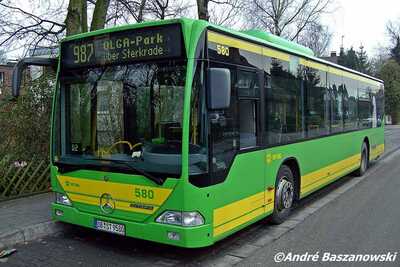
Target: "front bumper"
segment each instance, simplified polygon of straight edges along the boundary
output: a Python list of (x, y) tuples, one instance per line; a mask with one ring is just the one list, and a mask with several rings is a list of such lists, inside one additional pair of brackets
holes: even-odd
[[(182, 247), (190, 248), (205, 247), (213, 244), (214, 240), (212, 236), (212, 227), (208, 224), (197, 227), (184, 227), (162, 224), (151, 221), (141, 223), (116, 219), (104, 216), (96, 215), (90, 213), (82, 212), (73, 207), (53, 203), (51, 204), (52, 216), (54, 220), (78, 225), (94, 229), (94, 220), (97, 219), (126, 225), (125, 226), (126, 232), (126, 236), (162, 243)], [(167, 234), (169, 232), (174, 232), (180, 234), (180, 240), (174, 240), (168, 239)], [(56, 210), (62, 211), (63, 215), (60, 216), (56, 215)]]

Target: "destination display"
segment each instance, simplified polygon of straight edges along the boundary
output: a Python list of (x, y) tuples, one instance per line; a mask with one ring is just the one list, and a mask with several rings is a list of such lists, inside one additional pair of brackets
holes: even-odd
[(65, 42), (62, 44), (61, 53), (63, 68), (77, 68), (101, 65), (124, 63), (140, 60), (144, 60), (174, 57), (180, 57), (183, 53), (183, 49), (181, 28), (179, 24), (172, 24), (163, 26), (138, 29), (116, 32)]

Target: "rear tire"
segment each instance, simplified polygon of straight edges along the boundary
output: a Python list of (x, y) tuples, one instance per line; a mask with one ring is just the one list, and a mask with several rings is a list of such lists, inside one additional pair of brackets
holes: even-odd
[(275, 189), (274, 211), (271, 217), (271, 222), (274, 224), (280, 224), (285, 221), (290, 214), (292, 209), (295, 198), (295, 186), (293, 173), (291, 169), (286, 165), (282, 165), (279, 170), (276, 178)]
[(361, 156), (360, 167), (355, 172), (356, 176), (362, 176), (366, 173), (369, 166), (369, 157), (368, 148), (365, 142), (364, 142), (361, 148)]

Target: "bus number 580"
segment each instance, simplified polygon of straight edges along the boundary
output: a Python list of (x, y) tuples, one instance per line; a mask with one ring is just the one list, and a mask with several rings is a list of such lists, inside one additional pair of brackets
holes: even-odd
[(154, 197), (154, 192), (153, 190), (149, 190), (145, 189), (135, 188), (135, 196), (138, 198), (149, 199), (153, 199)]
[(228, 47), (221, 45), (217, 45), (217, 54), (229, 57), (229, 47)]

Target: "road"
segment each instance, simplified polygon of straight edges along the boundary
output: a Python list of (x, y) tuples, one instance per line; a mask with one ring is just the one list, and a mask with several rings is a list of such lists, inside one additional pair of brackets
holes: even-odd
[[(197, 249), (183, 249), (130, 238), (121, 237), (78, 227), (66, 230), (65, 233), (50, 237), (27, 244), (17, 246), (18, 252), (9, 257), (6, 263), (0, 263), (0, 267), (5, 266), (157, 266), (173, 266), (177, 265), (204, 266), (212, 263), (225, 264), (237, 263), (241, 266), (259, 265), (270, 266), (311, 266), (310, 262), (277, 264), (273, 261), (277, 252), (301, 254), (306, 253), (326, 252), (346, 254), (351, 253), (383, 253), (400, 251), (400, 210), (398, 206), (400, 199), (400, 149), (385, 157), (377, 163), (372, 165), (367, 176), (361, 182), (309, 216), (295, 227), (272, 242), (260, 247), (253, 245), (255, 238), (265, 236), (269, 226), (265, 220), (251, 226), (209, 248)], [(296, 214), (302, 214), (308, 206), (321, 200), (332, 191), (351, 182), (352, 177), (348, 176), (301, 201), (296, 209)], [(394, 148), (400, 147), (400, 127), (388, 127), (386, 131), (386, 149), (394, 151)], [(400, 254), (397, 261), (386, 265), (400, 266)], [(367, 264), (363, 263), (362, 266), (377, 266), (376, 263)], [(341, 262), (330, 266), (343, 266)]]

